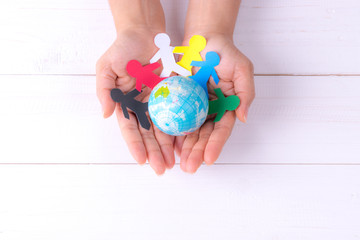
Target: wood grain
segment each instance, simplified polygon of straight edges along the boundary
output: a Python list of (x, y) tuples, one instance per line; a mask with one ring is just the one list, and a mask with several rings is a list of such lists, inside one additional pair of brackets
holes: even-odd
[(162, 177), (157, 177), (148, 166), (141, 167), (135, 166), (1, 166), (0, 171), (0, 239), (8, 240), (13, 239), (45, 240), (50, 239), (87, 239), (91, 240), (106, 239), (211, 239), (277, 239), (281, 240), (296, 239), (339, 239), (356, 240), (360, 234), (360, 199), (359, 176), (360, 166), (217, 166), (204, 169), (193, 176), (182, 173), (178, 167)]
[[(0, 15), (0, 240), (127, 239), (231, 239), (266, 240), (270, 239), (353, 240), (360, 238), (360, 58), (360, 0), (295, 0), (291, 1), (243, 0), (234, 36), (235, 43), (254, 63), (256, 76), (255, 80), (257, 96), (250, 111), (247, 125), (237, 122), (220, 158), (214, 166), (202, 166), (194, 176), (181, 172), (178, 164), (162, 177), (156, 176), (149, 165), (139, 167), (131, 157), (121, 136), (115, 117), (106, 120), (102, 119), (100, 107), (95, 95), (95, 63), (116, 37), (107, 1), (100, 0), (18, 0), (1, 2)], [(187, 0), (162, 0), (167, 20), (167, 30), (175, 46), (182, 41)]]
[[(358, 63), (360, 54), (360, 32), (358, 23), (360, 22), (360, 2), (356, 0), (346, 0), (342, 1), (332, 0), (280, 1), (243, 0), (235, 32), (235, 44), (254, 62), (256, 74), (360, 74)], [(99, 0), (87, 1), (68, 1), (56, 0), (50, 1), (33, 0), (29, 1), (8, 1), (2, 4), (0, 11), (0, 24), (1, 28), (0, 51), (4, 57), (0, 58), (0, 74), (95, 74), (95, 62), (109, 46), (115, 38), (115, 34), (111, 14), (106, 1)], [(186, 9), (186, 1), (181, 0), (167, 1), (163, 1), (167, 19), (168, 32), (171, 36), (174, 44), (180, 44), (183, 36), (183, 25)]]
[[(257, 95), (250, 112), (248, 124), (237, 122), (232, 135), (227, 143), (218, 163), (256, 163), (311, 164), (315, 163), (328, 164), (360, 164), (360, 106), (359, 77), (296, 77), (292, 76), (280, 77), (275, 76), (267, 77), (263, 76), (255, 78)], [(0, 76), (0, 114), (1, 118), (0, 133), (0, 142), (3, 149), (0, 153), (0, 163), (134, 163), (121, 136), (115, 117), (105, 120), (101, 116), (101, 110), (95, 94), (95, 80), (93, 76)]]

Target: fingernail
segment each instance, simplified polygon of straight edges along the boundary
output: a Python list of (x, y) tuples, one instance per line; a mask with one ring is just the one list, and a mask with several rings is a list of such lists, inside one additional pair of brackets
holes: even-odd
[(102, 115), (104, 119), (105, 117), (105, 111), (103, 105), (101, 105), (102, 111)]
[(248, 112), (248, 108), (246, 108), (244, 115), (244, 123), (248, 122), (247, 121)]

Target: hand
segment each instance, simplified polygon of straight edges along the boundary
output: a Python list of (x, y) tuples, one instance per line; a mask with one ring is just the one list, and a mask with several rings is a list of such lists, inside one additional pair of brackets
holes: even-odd
[[(205, 54), (210, 51), (214, 51), (218, 53), (220, 57), (220, 64), (215, 69), (219, 77), (220, 81), (217, 86), (212, 79), (209, 82), (209, 99), (217, 98), (212, 89), (220, 87), (225, 96), (232, 95), (237, 95), (240, 99), (240, 105), (235, 112), (226, 112), (220, 121), (215, 123), (213, 122), (214, 118), (208, 119), (200, 129), (193, 133), (186, 136), (176, 137), (175, 144), (176, 153), (180, 156), (180, 166), (183, 171), (193, 173), (199, 168), (203, 161), (209, 165), (214, 163), (219, 156), (224, 145), (231, 133), (235, 122), (235, 115), (241, 121), (245, 123), (247, 118), (248, 110), (255, 96), (255, 91), (253, 77), (253, 66), (250, 60), (237, 49), (230, 36), (222, 34), (209, 35), (199, 33), (207, 38), (207, 47), (201, 52), (203, 59), (205, 59)], [(184, 45), (188, 44), (189, 39), (192, 35), (184, 40)], [(195, 72), (198, 69), (194, 68)]]
[[(96, 67), (96, 76), (97, 94), (103, 109), (103, 114), (104, 118), (111, 116), (115, 110), (120, 128), (123, 136), (134, 159), (140, 164), (144, 164), (147, 158), (151, 166), (157, 174), (163, 174), (166, 168), (172, 168), (175, 163), (173, 142), (174, 144), (174, 138), (161, 132), (160, 130), (153, 126), (148, 130), (143, 129), (138, 123), (135, 114), (129, 111), (130, 119), (126, 119), (122, 113), (121, 106), (113, 101), (110, 96), (111, 89), (115, 88), (119, 88), (126, 93), (135, 88), (135, 80), (129, 76), (126, 70), (126, 65), (129, 61), (134, 59), (139, 61), (144, 65), (149, 64), (149, 59), (156, 53), (157, 49), (153, 41), (155, 35), (165, 30), (154, 30), (147, 28), (131, 28), (131, 30), (122, 30), (113, 44), (98, 61)], [(148, 101), (151, 89), (144, 87), (142, 92), (137, 99), (144, 102)]]

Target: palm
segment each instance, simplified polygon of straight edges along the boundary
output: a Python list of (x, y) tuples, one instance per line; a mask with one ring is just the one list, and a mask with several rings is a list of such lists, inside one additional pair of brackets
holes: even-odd
[[(134, 59), (139, 61), (144, 65), (148, 64), (149, 60), (156, 51), (156, 48), (153, 42), (153, 34), (150, 32), (141, 33), (135, 32), (137, 33), (130, 33), (121, 35), (117, 39), (104, 55), (108, 58), (112, 68), (117, 77), (115, 82), (116, 86), (126, 92), (127, 92), (135, 88), (135, 79), (129, 76), (126, 70), (126, 66), (129, 61)], [(150, 93), (149, 89), (144, 87), (141, 96), (142, 98), (146, 98)]]
[[(99, 99), (105, 102), (104, 117), (110, 116), (114, 110), (115, 104), (110, 97), (110, 90), (113, 88), (119, 88), (126, 93), (135, 88), (135, 79), (129, 76), (126, 70), (126, 66), (129, 61), (134, 59), (145, 65), (149, 63), (149, 59), (154, 55), (157, 50), (153, 42), (153, 38), (157, 34), (148, 30), (128, 32), (121, 35), (105, 53), (100, 59), (97, 64), (97, 90)], [(120, 105), (117, 105), (115, 110), (121, 131), (128, 145), (130, 151), (139, 164), (144, 164), (147, 158), (151, 166), (157, 174), (162, 174), (166, 168), (172, 168), (175, 162), (174, 158), (173, 137), (167, 135), (163, 133), (153, 125), (150, 130), (146, 130), (140, 127), (134, 114), (130, 112), (130, 119), (126, 119), (123, 114)], [(136, 99), (144, 102), (148, 101), (151, 90), (143, 85), (142, 93)]]
[[(246, 121), (244, 115), (252, 101), (254, 92), (254, 88), (252, 78), (252, 67), (251, 63), (234, 45), (230, 40), (221, 36), (209, 38), (206, 47), (202, 52), (202, 57), (205, 58), (205, 54), (210, 51), (216, 51), (221, 57), (220, 63), (215, 69), (219, 77), (220, 81), (218, 85), (211, 79), (208, 85), (210, 99), (216, 99), (213, 88), (220, 88), (225, 96), (232, 95), (238, 95), (242, 101), (240, 107), (236, 110), (236, 114), (240, 120)], [(195, 172), (204, 160), (208, 164), (212, 164), (218, 157), (224, 145), (231, 133), (236, 118), (234, 112), (227, 112), (219, 122), (214, 123), (213, 118), (209, 118), (199, 130), (185, 137), (177, 137), (176, 142), (176, 151), (181, 157), (181, 161), (180, 165), (183, 170), (189, 172)]]

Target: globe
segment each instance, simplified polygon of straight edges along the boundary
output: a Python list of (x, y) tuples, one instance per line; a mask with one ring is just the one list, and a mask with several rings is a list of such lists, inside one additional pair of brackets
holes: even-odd
[(166, 79), (157, 84), (151, 92), (148, 104), (148, 109), (150, 117), (154, 124), (158, 128), (163, 132), (170, 135), (179, 136), (188, 134), (199, 128), (205, 122), (209, 108), (208, 99), (204, 89), (196, 82), (190, 78), (179, 76), (174, 76)]

